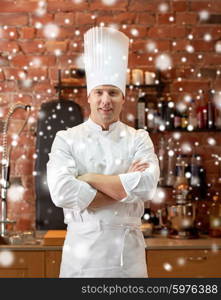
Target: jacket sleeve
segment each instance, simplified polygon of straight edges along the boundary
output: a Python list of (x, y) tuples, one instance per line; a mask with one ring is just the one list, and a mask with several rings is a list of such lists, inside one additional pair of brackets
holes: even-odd
[(144, 201), (152, 199), (156, 191), (160, 173), (159, 166), (159, 162), (157, 157), (154, 151), (154, 147), (152, 142), (149, 136), (149, 133), (141, 129), (142, 130), (137, 130), (135, 139), (134, 144), (135, 150), (134, 161), (137, 160), (144, 161), (149, 163), (149, 167), (145, 171), (141, 172), (133, 172), (121, 174), (119, 176), (122, 184), (127, 194), (127, 196), (119, 202), (131, 203), (140, 200)]
[(68, 138), (65, 131), (59, 131), (56, 135), (52, 145), (51, 152), (49, 155), (49, 160), (47, 164), (47, 181), (52, 200), (55, 205), (59, 207), (73, 209), (79, 212), (85, 209), (92, 201), (96, 195), (97, 191), (88, 184), (84, 182), (77, 179), (78, 173), (76, 166), (76, 162), (73, 156), (70, 151), (70, 146), (68, 143)]

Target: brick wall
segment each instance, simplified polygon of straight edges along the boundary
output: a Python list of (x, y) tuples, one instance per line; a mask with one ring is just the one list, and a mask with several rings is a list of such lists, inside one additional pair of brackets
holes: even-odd
[[(18, 101), (32, 105), (31, 120), (19, 139), (18, 144), (13, 150), (11, 165), (11, 177), (21, 177), (25, 190), (22, 200), (9, 203), (9, 217), (17, 220), (16, 229), (20, 230), (34, 228), (35, 220), (35, 199), (33, 173), (35, 148), (35, 137), (33, 132), (39, 108), (42, 102), (58, 98), (54, 86), (57, 80), (58, 69), (62, 68), (65, 77), (65, 70), (79, 66), (77, 62), (83, 50), (82, 39), (84, 32), (94, 25), (116, 26), (120, 30), (126, 33), (131, 38), (129, 68), (137, 67), (144, 70), (155, 71), (155, 59), (159, 54), (166, 53), (170, 55), (173, 65), (171, 69), (162, 72), (162, 78), (165, 83), (165, 93), (170, 91), (173, 101), (180, 101), (186, 93), (196, 98), (200, 88), (206, 92), (210, 89), (220, 90), (221, 76), (218, 71), (221, 66), (221, 54), (215, 51), (215, 44), (221, 37), (221, 6), (219, 0), (127, 0), (109, 1), (112, 5), (105, 5), (108, 1), (94, 0), (54, 0), (42, 1), (32, 0), (20, 1), (2, 0), (0, 4), (0, 118), (4, 120), (10, 105)], [(199, 151), (203, 158), (209, 180), (217, 177), (218, 169), (211, 157), (212, 153), (221, 154), (220, 145), (221, 141), (220, 134), (216, 133), (183, 134), (183, 140), (193, 141), (198, 140), (200, 144)], [(137, 92), (128, 93), (126, 106), (122, 115), (123, 120), (130, 125), (134, 125), (132, 116), (136, 114), (136, 104)], [(89, 113), (85, 91), (78, 91), (77, 93), (69, 92), (69, 97), (74, 99), (84, 110), (85, 118)], [(17, 131), (25, 117), (25, 112), (17, 111), (13, 116), (10, 128), (10, 134)], [(49, 23), (57, 25), (59, 29), (59, 33), (55, 39), (46, 38), (44, 30)], [(147, 42), (154, 42), (158, 51), (153, 53), (147, 51)], [(217, 144), (214, 148), (207, 143), (207, 138), (211, 136), (215, 137)], [(158, 135), (152, 135), (157, 150)], [(192, 45), (193, 53), (186, 50), (188, 45)], [(205, 35), (209, 33), (208, 40)], [(210, 17), (206, 18), (208, 12)]]

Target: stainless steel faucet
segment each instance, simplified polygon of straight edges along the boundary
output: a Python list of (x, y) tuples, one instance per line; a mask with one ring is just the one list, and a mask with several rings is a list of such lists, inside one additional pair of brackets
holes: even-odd
[[(10, 220), (7, 217), (7, 190), (9, 186), (10, 170), (10, 163), (11, 147), (12, 146), (8, 147), (7, 139), (7, 135), (9, 124), (10, 119), (13, 114), (18, 108), (30, 111), (31, 107), (30, 105), (25, 105), (19, 102), (11, 106), (7, 115), (6, 118), (3, 128), (3, 147), (2, 162), (1, 171), (2, 177), (0, 187), (1, 185), (1, 212), (0, 225), (1, 227), (0, 232), (0, 236), (5, 238), (8, 234), (7, 229), (7, 224), (11, 224), (16, 223), (16, 221)], [(29, 116), (29, 112), (24, 122), (17, 135), (18, 136), (20, 135), (26, 124)]]

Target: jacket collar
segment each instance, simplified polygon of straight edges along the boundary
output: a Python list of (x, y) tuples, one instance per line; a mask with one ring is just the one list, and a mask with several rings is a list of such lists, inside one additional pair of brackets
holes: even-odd
[(104, 130), (101, 128), (103, 127), (93, 121), (90, 117), (89, 117), (87, 121), (86, 122), (87, 125), (91, 128), (97, 131), (108, 132), (109, 132), (115, 129), (120, 122), (119, 120), (109, 125), (109, 129), (108, 130)]

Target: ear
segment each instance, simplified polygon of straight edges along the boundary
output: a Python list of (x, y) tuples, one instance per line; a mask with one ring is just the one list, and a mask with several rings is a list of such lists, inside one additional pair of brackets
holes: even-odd
[(125, 97), (123, 93), (122, 95), (122, 104), (126, 103), (125, 102)]
[(87, 102), (90, 103), (90, 93), (87, 98)]

